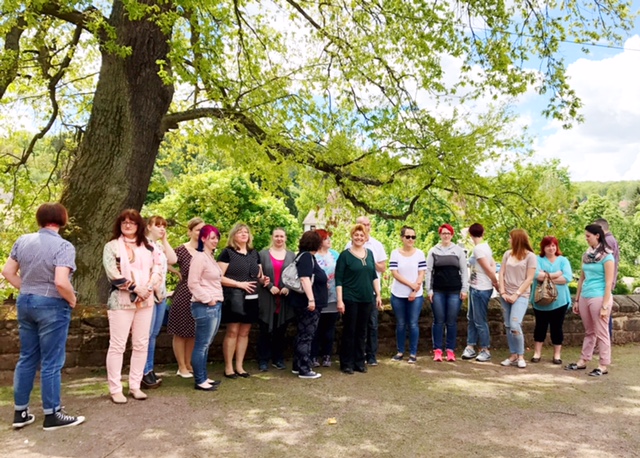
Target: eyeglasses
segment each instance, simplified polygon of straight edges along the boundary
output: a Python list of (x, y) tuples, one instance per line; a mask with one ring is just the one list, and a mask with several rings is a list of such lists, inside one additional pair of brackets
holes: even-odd
[(410, 239), (414, 240), (418, 237), (415, 235), (404, 235), (406, 236), (402, 236), (406, 239)]
[(444, 232), (444, 231), (439, 234), (442, 235), (451, 236), (452, 234), (448, 232)]
[(121, 222), (121, 225), (135, 226), (139, 225), (135, 222), (126, 220)]

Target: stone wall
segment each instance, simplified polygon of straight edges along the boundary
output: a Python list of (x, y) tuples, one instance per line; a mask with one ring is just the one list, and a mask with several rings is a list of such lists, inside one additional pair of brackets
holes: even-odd
[[(98, 367), (104, 365), (109, 339), (107, 314), (105, 307), (78, 306), (73, 312), (67, 345), (67, 366)], [(615, 296), (614, 315), (614, 341), (617, 345), (632, 342), (640, 342), (640, 294), (631, 296)], [(0, 370), (12, 370), (15, 366), (19, 353), (18, 325), (16, 319), (15, 304), (5, 304), (0, 310)], [(379, 356), (391, 356), (395, 351), (395, 321), (392, 310), (388, 309), (380, 313), (379, 336)], [(489, 316), (492, 348), (506, 348), (506, 339), (499, 302), (495, 299), (490, 302)], [(420, 316), (420, 333), (419, 354), (424, 355), (431, 352), (431, 325), (432, 319), (430, 307), (426, 304)], [(564, 326), (566, 345), (581, 345), (583, 336), (583, 326), (579, 317), (569, 313)], [(157, 341), (156, 362), (162, 364), (175, 362), (172, 351), (171, 338), (163, 329)], [(532, 337), (534, 325), (533, 311), (529, 309), (523, 323), (527, 347), (534, 343)], [(458, 340), (459, 350), (466, 343), (466, 310), (462, 310), (458, 322)], [(211, 348), (210, 359), (221, 360), (221, 343), (224, 332), (223, 324)], [(250, 337), (251, 343), (247, 358), (255, 358), (255, 343), (257, 339), (257, 327), (254, 326)], [(294, 327), (290, 325), (289, 336), (292, 341), (295, 334)], [(338, 323), (338, 337), (340, 333), (340, 323)]]

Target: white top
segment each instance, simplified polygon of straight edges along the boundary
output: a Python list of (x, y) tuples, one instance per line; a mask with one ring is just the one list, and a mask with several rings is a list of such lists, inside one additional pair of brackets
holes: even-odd
[[(382, 243), (373, 237), (370, 236), (368, 240), (364, 243), (364, 247), (369, 249), (373, 253), (374, 261), (377, 265), (378, 262), (387, 261), (387, 256)], [(349, 249), (352, 245), (351, 240), (346, 244), (345, 249)], [(376, 270), (376, 271), (379, 278), (381, 273)]]
[[(411, 256), (405, 256), (400, 253), (399, 249), (392, 251), (389, 266), (390, 271), (397, 270), (400, 275), (411, 282), (416, 282), (420, 271), (426, 271), (427, 267), (425, 253), (417, 248)], [(412, 291), (412, 288), (398, 281), (394, 278), (391, 288), (392, 295), (401, 298), (408, 298)], [(424, 295), (422, 285), (416, 296)]]
[(475, 246), (472, 255), (469, 260), (471, 274), (470, 276), (469, 285), (475, 289), (480, 291), (493, 290), (493, 284), (483, 268), (478, 262), (479, 259), (486, 258), (489, 263), (493, 268), (495, 273), (495, 263), (491, 249), (487, 242), (483, 242)]

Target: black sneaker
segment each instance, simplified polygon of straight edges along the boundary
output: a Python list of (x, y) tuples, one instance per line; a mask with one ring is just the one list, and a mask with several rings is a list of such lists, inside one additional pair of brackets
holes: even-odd
[(28, 425), (35, 421), (35, 416), (29, 413), (28, 409), (29, 408), (17, 411), (14, 412), (13, 428), (18, 429)]
[(56, 430), (61, 428), (75, 426), (80, 424), (85, 421), (85, 416), (77, 416), (77, 417), (66, 415), (63, 411), (59, 411), (53, 414), (46, 415), (43, 425), (43, 430), (48, 431)]
[(141, 381), (142, 388), (143, 387), (149, 389), (154, 389), (159, 387), (162, 381), (158, 381), (153, 371), (150, 371), (150, 372), (144, 375)]

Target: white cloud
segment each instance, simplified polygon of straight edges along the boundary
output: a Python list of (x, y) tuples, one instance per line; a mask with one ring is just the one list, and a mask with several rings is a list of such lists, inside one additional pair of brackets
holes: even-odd
[(568, 166), (573, 180), (580, 181), (590, 180), (599, 181), (640, 180), (640, 86), (637, 79), (640, 72), (640, 36), (636, 35), (626, 41), (624, 51), (612, 57), (599, 60), (580, 59), (569, 65), (567, 70), (570, 77), (570, 83), (584, 103), (582, 112), (586, 121), (570, 130), (563, 130), (557, 121), (548, 122), (534, 146), (538, 159), (559, 158), (563, 165)]

